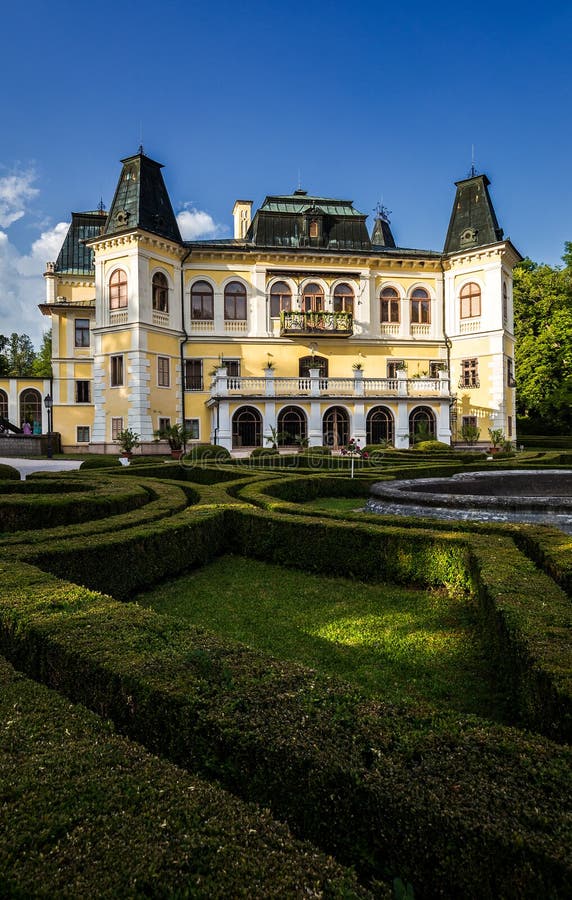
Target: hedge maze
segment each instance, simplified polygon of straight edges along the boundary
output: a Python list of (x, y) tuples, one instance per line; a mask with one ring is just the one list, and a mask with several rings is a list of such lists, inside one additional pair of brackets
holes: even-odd
[[(414, 898), (563, 898), (572, 896), (571, 783), (572, 684), (570, 658), (572, 539), (547, 527), (483, 525), (336, 513), (317, 516), (301, 504), (315, 497), (366, 497), (370, 482), (386, 478), (451, 473), (468, 467), (462, 460), (402, 455), (348, 478), (345, 470), (273, 468), (263, 456), (259, 466), (154, 464), (0, 482), (1, 557), (0, 661), (1, 746), (0, 892), (1, 896), (398, 897), (413, 889)], [(509, 726), (452, 711), (431, 714), (366, 698), (343, 681), (265, 654), (130, 602), (136, 593), (228, 553), (368, 583), (392, 582), (442, 588), (476, 607), (499, 682), (510, 699), (514, 722)], [(523, 456), (521, 465), (562, 466), (562, 454)]]

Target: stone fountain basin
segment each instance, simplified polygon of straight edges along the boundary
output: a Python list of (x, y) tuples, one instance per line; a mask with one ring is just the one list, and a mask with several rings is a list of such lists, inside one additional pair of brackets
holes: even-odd
[(372, 485), (370, 493), (374, 497), (394, 503), (431, 507), (495, 509), (509, 511), (537, 511), (572, 514), (572, 470), (523, 470), (517, 471), (491, 471), (460, 473), (448, 478), (409, 479), (390, 482), (382, 482)]

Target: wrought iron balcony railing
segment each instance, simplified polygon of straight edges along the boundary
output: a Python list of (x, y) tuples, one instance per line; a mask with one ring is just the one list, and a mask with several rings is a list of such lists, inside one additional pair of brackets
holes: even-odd
[(353, 314), (345, 312), (283, 312), (281, 314), (281, 326), (280, 330), (282, 335), (308, 335), (330, 337), (346, 337), (353, 334)]

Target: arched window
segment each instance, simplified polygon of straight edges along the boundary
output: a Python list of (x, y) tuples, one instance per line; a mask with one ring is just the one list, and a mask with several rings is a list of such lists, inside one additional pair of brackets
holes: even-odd
[(299, 359), (299, 377), (306, 378), (310, 376), (310, 369), (320, 369), (320, 376), (324, 378), (328, 376), (328, 359), (314, 355), (310, 356), (306, 356)]
[(0, 390), (0, 419), (8, 419), (8, 396), (5, 390)]
[(411, 295), (411, 324), (429, 324), (431, 320), (430, 317), (430, 300), (428, 292), (423, 288), (416, 288)]
[(225, 320), (246, 320), (247, 316), (246, 307), (246, 290), (243, 284), (237, 281), (232, 281), (225, 287), (224, 294), (224, 316)]
[(481, 315), (481, 290), (479, 285), (475, 283), (468, 283), (461, 288), (460, 297), (460, 318), (473, 318)]
[(379, 406), (371, 409), (367, 415), (366, 426), (366, 440), (368, 444), (381, 444), (385, 443), (393, 445), (394, 441), (394, 419), (390, 410), (385, 407)]
[(309, 283), (304, 287), (302, 295), (302, 310), (305, 312), (318, 312), (323, 311), (324, 301), (324, 292), (320, 285), (316, 283)]
[(294, 446), (307, 438), (307, 419), (305, 413), (300, 408), (293, 406), (288, 406), (281, 410), (277, 419), (277, 430), (282, 433), (282, 438), (281, 442), (283, 446)]
[(415, 443), (422, 441), (435, 439), (436, 433), (436, 419), (435, 414), (430, 407), (421, 406), (416, 408), (410, 413), (409, 420), (409, 428), (410, 442)]
[(112, 274), (109, 281), (109, 305), (111, 310), (126, 308), (128, 304), (128, 285), (127, 274), (121, 269), (117, 269)]
[(168, 313), (168, 282), (166, 277), (162, 272), (157, 272), (153, 275), (152, 284), (152, 309), (158, 311)]
[(281, 312), (290, 312), (292, 304), (292, 294), (290, 288), (286, 282), (278, 281), (271, 286), (270, 293), (270, 314), (271, 318), (279, 318)]
[(191, 319), (196, 320), (213, 320), (214, 316), (214, 295), (212, 286), (204, 280), (200, 280), (193, 283), (191, 287)]
[(41, 432), (42, 412), (42, 398), (40, 392), (35, 389), (25, 389), (20, 396), (20, 426), (26, 423), (32, 426), (35, 433)]
[(259, 411), (255, 407), (246, 406), (238, 409), (234, 414), (232, 420), (232, 442), (233, 448), (250, 447), (256, 447), (261, 445), (262, 427), (262, 417)]
[(334, 288), (333, 303), (333, 308), (334, 312), (341, 312), (353, 314), (354, 308), (354, 293), (349, 284), (339, 284)]
[(399, 295), (396, 289), (392, 287), (386, 287), (381, 290), (380, 299), (381, 304), (380, 311), (380, 319), (381, 323), (399, 323), (400, 319), (400, 304)]
[(342, 407), (336, 406), (327, 410), (323, 418), (323, 444), (330, 447), (335, 450), (347, 445), (349, 441), (350, 432), (349, 425), (349, 413)]

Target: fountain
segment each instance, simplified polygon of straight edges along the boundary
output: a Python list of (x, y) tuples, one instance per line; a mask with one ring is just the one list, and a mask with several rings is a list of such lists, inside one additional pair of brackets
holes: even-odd
[(572, 534), (572, 470), (513, 470), (509, 471), (485, 471), (460, 473), (448, 478), (409, 479), (390, 482), (380, 482), (372, 485), (371, 496), (366, 505), (366, 511), (380, 514), (420, 516), (451, 520), (494, 522), (519, 522), (549, 525)]

